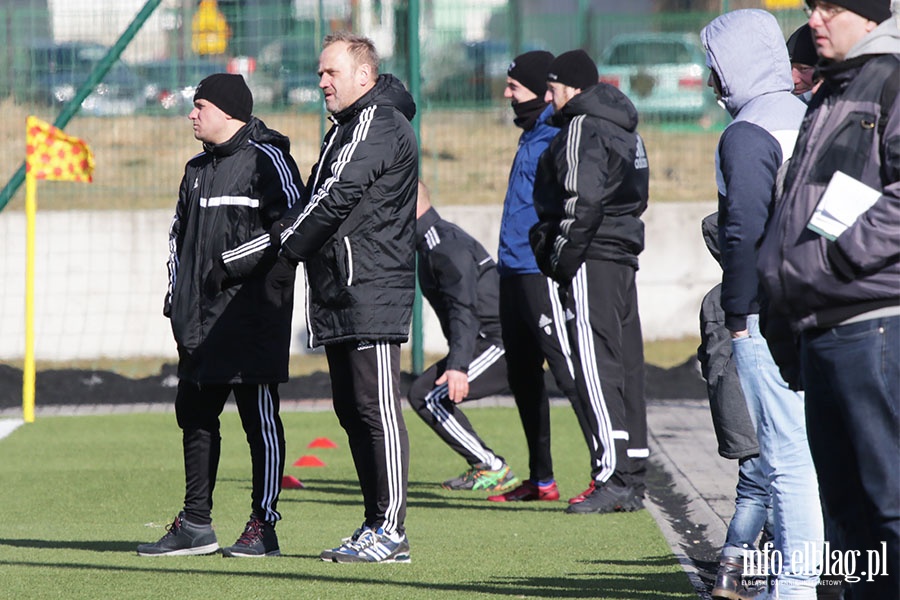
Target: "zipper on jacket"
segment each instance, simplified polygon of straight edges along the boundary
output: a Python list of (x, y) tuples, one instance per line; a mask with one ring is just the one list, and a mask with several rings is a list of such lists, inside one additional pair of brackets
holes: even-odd
[(353, 260), (349, 236), (345, 236), (343, 239), (346, 250), (346, 254), (347, 280), (346, 284), (348, 287), (352, 285), (353, 279)]

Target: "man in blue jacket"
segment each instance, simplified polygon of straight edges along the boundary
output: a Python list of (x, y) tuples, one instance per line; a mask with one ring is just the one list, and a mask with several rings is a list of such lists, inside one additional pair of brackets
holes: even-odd
[[(700, 32), (710, 70), (709, 84), (734, 119), (720, 137), (715, 159), (718, 194), (718, 236), (723, 270), (721, 300), (741, 386), (755, 424), (762, 462), (773, 495), (774, 521), (774, 548), (784, 560), (782, 571), (762, 574), (773, 576), (777, 598), (815, 600), (823, 535), (823, 526), (816, 478), (806, 436), (803, 398), (788, 388), (774, 361), (759, 327), (759, 281), (756, 271), (757, 248), (774, 202), (776, 175), (781, 166), (791, 155), (806, 105), (794, 94), (790, 62), (780, 27), (771, 13), (754, 9), (729, 12), (713, 20)], [(722, 552), (725, 559), (732, 551), (739, 562), (745, 555), (743, 549), (725, 547)]]

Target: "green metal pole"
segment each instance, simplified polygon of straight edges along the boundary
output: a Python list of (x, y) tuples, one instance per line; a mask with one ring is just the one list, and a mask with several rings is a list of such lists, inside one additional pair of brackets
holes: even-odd
[(589, 0), (578, 0), (577, 15), (577, 32), (578, 48), (589, 50), (588, 45), (588, 36), (590, 24), (589, 19), (590, 4)]
[[(81, 104), (100, 82), (159, 4), (162, 0), (148, 0), (144, 6), (104, 57), (100, 60), (87, 79), (76, 92), (74, 97), (65, 105), (53, 124), (56, 128), (63, 129), (80, 108)], [(26, 167), (24, 161), (0, 193), (0, 211), (2, 211), (25, 180)]]
[[(316, 27), (316, 38), (321, 43), (325, 35), (324, 5), (324, 0), (318, 0)], [(327, 113), (324, 102), (324, 98), (320, 103), (319, 118), (319, 139), (324, 139), (325, 133), (325, 125), (327, 117)]]
[[(422, 106), (421, 99), (420, 49), (419, 34), (419, 0), (409, 0), (408, 15), (408, 78), (409, 90), (419, 110)], [(412, 331), (412, 370), (415, 375), (421, 374), (424, 369), (423, 324), (423, 304), (421, 291), (417, 281), (413, 308)], [(412, 121), (417, 140), (421, 140), (420, 129), (420, 109)]]

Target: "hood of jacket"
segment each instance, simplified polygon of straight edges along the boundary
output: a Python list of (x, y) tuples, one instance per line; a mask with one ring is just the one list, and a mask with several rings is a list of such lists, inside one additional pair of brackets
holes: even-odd
[(848, 51), (846, 58), (850, 59), (858, 56), (869, 55), (894, 54), (900, 54), (900, 29), (898, 29), (898, 17), (892, 17), (879, 24), (875, 29), (865, 36)]
[(609, 121), (630, 132), (634, 132), (638, 124), (638, 113), (634, 106), (627, 96), (614, 86), (601, 82), (584, 90), (579, 94), (570, 99), (563, 108), (551, 117), (550, 122), (553, 126), (561, 127), (576, 116), (583, 115), (588, 115)]
[(343, 110), (332, 115), (331, 119), (338, 124), (345, 123), (353, 119), (362, 109), (372, 105), (385, 105), (394, 107), (411, 122), (416, 113), (416, 106), (412, 97), (400, 80), (390, 74), (381, 74), (376, 81), (375, 86), (350, 106)]
[(732, 116), (736, 116), (747, 103), (762, 95), (780, 92), (793, 92), (793, 83), (788, 52), (781, 28), (773, 15), (763, 10), (755, 9), (745, 9), (726, 13), (713, 20), (701, 32), (701, 40), (706, 52), (706, 65), (717, 74), (721, 83), (721, 96), (726, 109)]
[(274, 130), (270, 129), (257, 117), (254, 116), (228, 140), (220, 144), (203, 144), (204, 150), (216, 157), (226, 156), (233, 153), (250, 139), (260, 143), (267, 143), (277, 147), (286, 154), (290, 153), (290, 142), (288, 137)]

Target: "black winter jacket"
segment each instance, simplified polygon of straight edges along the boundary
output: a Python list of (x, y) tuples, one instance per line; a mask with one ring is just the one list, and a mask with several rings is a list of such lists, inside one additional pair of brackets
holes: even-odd
[(644, 247), (644, 225), (640, 218), (648, 203), (649, 166), (643, 141), (637, 132), (638, 114), (631, 101), (614, 86), (599, 82), (575, 96), (551, 118), (551, 123), (562, 128), (539, 160), (534, 189), (534, 203), (540, 220), (531, 230), (532, 245), (542, 273), (567, 286), (585, 259), (606, 260), (638, 268), (638, 256)]
[(449, 345), (449, 351), (446, 368), (466, 372), (474, 357), (477, 339), (481, 337), (502, 348), (499, 315), (499, 277), (496, 264), (481, 244), (456, 225), (442, 219), (433, 207), (423, 214), (417, 221), (418, 278), (422, 292), (435, 311)]
[(325, 136), (319, 158), (309, 177), (305, 201), (291, 210), (273, 234), (260, 236), (229, 253), (225, 263), (229, 274), (242, 276), (253, 262), (252, 257), (280, 243), (282, 255), (294, 262), (305, 262), (307, 282), (307, 316), (310, 347), (353, 340), (406, 342), (415, 294), (415, 216), (418, 176), (418, 146), (410, 121), (415, 114), (415, 103), (400, 81), (389, 74), (382, 74), (372, 89), (350, 107), (331, 116), (333, 126)]
[(293, 298), (294, 268), (281, 264), (272, 269), (273, 256), (260, 254), (252, 264), (248, 261), (246, 277), (221, 291), (210, 289), (207, 283), (214, 261), (218, 261), (224, 251), (251, 237), (264, 233), (301, 197), (303, 186), (286, 137), (268, 128), (253, 116), (227, 143), (204, 146), (204, 150), (187, 163), (169, 236), (169, 284), (163, 312), (169, 317), (179, 353), (179, 377), (197, 383), (273, 383), (287, 380)]

